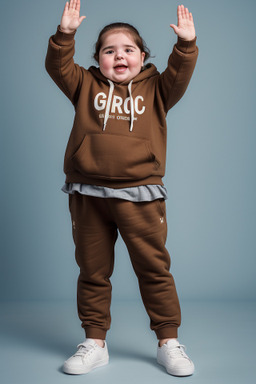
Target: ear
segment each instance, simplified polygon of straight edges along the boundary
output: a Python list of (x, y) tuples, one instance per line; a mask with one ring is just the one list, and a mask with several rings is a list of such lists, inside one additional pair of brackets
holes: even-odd
[(145, 53), (146, 52), (142, 52), (141, 55), (141, 66), (143, 66), (144, 65)]

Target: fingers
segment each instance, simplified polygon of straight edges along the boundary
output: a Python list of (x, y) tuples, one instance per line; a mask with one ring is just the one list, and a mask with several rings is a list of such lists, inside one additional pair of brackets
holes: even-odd
[(69, 3), (67, 1), (64, 7), (63, 14), (64, 15), (66, 15), (68, 11), (69, 7)]
[(181, 19), (186, 19), (193, 20), (192, 15), (191, 11), (190, 13), (188, 9), (189, 8), (185, 8), (184, 5), (179, 5), (177, 8), (177, 14), (178, 20)]
[(79, 13), (80, 11), (80, 0), (77, 0), (76, 3), (76, 9)]
[[(79, 10), (80, 10), (80, 5), (80, 1), (76, 0), (70, 0), (70, 6), (69, 8), (74, 10), (78, 10), (77, 6), (78, 7), (79, 6)], [(79, 1), (79, 5), (78, 4), (77, 4)]]
[(183, 7), (179, 5), (177, 8), (177, 13), (178, 23), (179, 23), (180, 18), (181, 20), (182, 14), (181, 7)]
[(80, 12), (80, 0), (70, 0), (69, 10), (70, 9), (72, 9), (77, 11)]
[(80, 13), (80, 0), (70, 0), (70, 2), (66, 2), (64, 10), (65, 11), (67, 12), (69, 10), (74, 11), (78, 11), (76, 12)]

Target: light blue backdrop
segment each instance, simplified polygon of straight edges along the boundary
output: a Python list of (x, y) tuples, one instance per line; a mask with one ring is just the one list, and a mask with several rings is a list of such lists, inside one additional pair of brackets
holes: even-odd
[[(172, 258), (172, 269), (181, 299), (255, 299), (256, 210), (255, 205), (256, 187), (255, 176), (256, 144), (255, 121), (255, 21), (256, 5), (254, 1), (186, 0), (185, 4), (193, 13), (198, 38), (199, 58), (192, 80), (184, 97), (168, 114), (168, 143), (167, 172), (164, 181), (169, 193), (167, 202), (168, 230), (167, 246)], [(66, 195), (61, 190), (64, 180), (62, 168), (64, 153), (73, 120), (73, 107), (52, 81), (44, 69), (44, 62), (49, 36), (54, 34), (62, 13), (65, 1), (15, 0), (1, 4), (1, 169), (1, 279), (0, 300), (75, 300), (78, 269), (74, 259), (74, 250)], [(82, 0), (81, 13), (87, 16), (76, 36), (76, 61), (86, 67), (94, 63), (91, 57), (98, 32), (105, 24), (119, 20), (132, 23), (139, 29), (155, 57), (153, 61), (162, 72), (177, 37), (168, 24), (177, 22), (176, 9), (179, 2), (168, 0), (150, 1)], [(119, 237), (116, 248), (116, 264), (112, 279), (114, 299), (134, 299), (139, 297), (139, 290), (124, 243)]]

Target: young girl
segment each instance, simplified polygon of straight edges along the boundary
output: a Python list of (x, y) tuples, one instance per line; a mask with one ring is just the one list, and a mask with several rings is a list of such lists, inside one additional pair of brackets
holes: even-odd
[(150, 326), (159, 340), (157, 351), (157, 362), (165, 366), (169, 374), (180, 376), (192, 375), (194, 366), (177, 339), (177, 330), (180, 324), (180, 308), (174, 281), (170, 271), (170, 257), (165, 245), (167, 233), (165, 200), (167, 196), (162, 180), (165, 173), (166, 153), (166, 114), (179, 100), (187, 88), (197, 60), (198, 51), (192, 14), (182, 5), (178, 7), (178, 25), (170, 25), (179, 37), (169, 58), (166, 70), (160, 75), (153, 64), (143, 65), (150, 53), (138, 32), (133, 26), (125, 23), (116, 23), (108, 25), (100, 32), (94, 56), (100, 67), (92, 66), (87, 70), (74, 63), (74, 36), (85, 16), (80, 16), (80, 0), (71, 0), (65, 7), (60, 24), (55, 35), (50, 38), (46, 61), (46, 69), (58, 86), (71, 101), (75, 109), (75, 119), (65, 154), (64, 169), (66, 180), (63, 190), (69, 194), (69, 199), (76, 260), (80, 268), (78, 283), (78, 313), (87, 338), (78, 347), (78, 351), (64, 363), (63, 371), (70, 374), (81, 374), (108, 363), (109, 358), (105, 337), (110, 325), (111, 277), (114, 261), (114, 247), (119, 231), (127, 247), (134, 270), (138, 278), (142, 299), (150, 319)]

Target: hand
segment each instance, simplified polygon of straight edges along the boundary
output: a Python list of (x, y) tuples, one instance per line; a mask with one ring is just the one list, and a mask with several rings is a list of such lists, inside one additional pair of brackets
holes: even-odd
[(196, 35), (194, 25), (192, 13), (191, 13), (187, 10), (189, 9), (184, 7), (184, 5), (179, 5), (177, 8), (178, 26), (171, 24), (170, 25), (173, 29), (176, 34), (181, 38), (188, 41), (194, 39)]
[(70, 0), (70, 3), (66, 2), (61, 21), (60, 26), (61, 30), (66, 33), (71, 33), (75, 31), (86, 17), (84, 16), (79, 17), (80, 9), (80, 0)]

